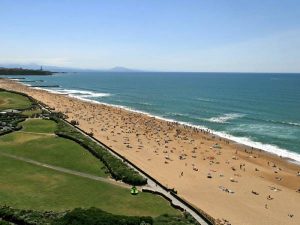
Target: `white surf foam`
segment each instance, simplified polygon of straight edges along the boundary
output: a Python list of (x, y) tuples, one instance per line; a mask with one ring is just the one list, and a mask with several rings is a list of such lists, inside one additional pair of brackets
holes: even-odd
[(200, 97), (196, 98), (196, 100), (206, 102), (215, 102), (215, 100), (208, 98), (203, 98)]
[(82, 98), (92, 98), (103, 97), (107, 97), (112, 95), (108, 93), (92, 93), (85, 95), (81, 95)]
[(11, 80), (18, 81), (22, 80), (23, 79), (15, 78), (8, 78)]
[(287, 124), (295, 126), (300, 126), (300, 123), (290, 122), (286, 122)]
[(213, 131), (213, 133), (221, 137), (229, 139), (234, 141), (248, 146), (266, 151), (285, 158), (289, 158), (297, 161), (297, 164), (300, 164), (300, 154), (293, 152), (290, 151), (286, 149), (281, 148), (275, 145), (267, 144), (266, 144), (259, 142), (254, 141), (249, 138), (245, 137), (238, 137), (228, 134), (224, 132)]
[(183, 113), (172, 112), (169, 112), (167, 113), (166, 114), (166, 115), (175, 116), (186, 117), (190, 115)]
[(243, 117), (244, 115), (245, 114), (233, 113), (229, 113), (222, 115), (218, 117), (212, 117), (207, 119), (203, 119), (210, 122), (219, 123), (226, 123), (230, 120), (231, 120)]
[(81, 99), (89, 98), (106, 97), (110, 96), (112, 94), (106, 93), (102, 93), (90, 91), (81, 90), (69, 89), (43, 89), (52, 93), (61, 94), (66, 94), (73, 97), (77, 97)]
[(283, 121), (273, 120), (264, 120), (264, 121), (273, 123), (278, 124), (287, 125), (296, 126), (300, 126), (300, 123), (298, 122)]

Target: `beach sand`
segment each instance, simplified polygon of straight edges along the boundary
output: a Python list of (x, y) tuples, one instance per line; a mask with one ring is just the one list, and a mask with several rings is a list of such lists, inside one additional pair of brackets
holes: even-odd
[(82, 101), (65, 95), (55, 94), (42, 90), (34, 89), (11, 80), (0, 79), (0, 88), (26, 93), (36, 99), (43, 102), (52, 108), (67, 115), (69, 121), (76, 119), (79, 123), (79, 127), (87, 132), (93, 132), (95, 138), (109, 146), (166, 186), (178, 190), (178, 195), (196, 207), (204, 211), (216, 219), (226, 219), (232, 224), (286, 225), (291, 224), (300, 225), (300, 193), (296, 192), (300, 187), (300, 177), (296, 174), (300, 170), (300, 166), (274, 155), (218, 137), (208, 132), (169, 122), (145, 115), (106, 105)]

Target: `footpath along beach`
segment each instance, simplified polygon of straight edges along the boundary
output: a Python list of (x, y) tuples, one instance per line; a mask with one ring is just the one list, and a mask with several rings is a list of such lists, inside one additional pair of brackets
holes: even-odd
[(285, 224), (300, 224), (300, 193), (296, 191), (300, 189), (299, 164), (293, 163), (286, 159), (218, 137), (205, 130), (200, 130), (190, 127), (162, 120), (142, 114), (111, 106), (83, 101), (66, 95), (56, 94), (43, 90), (31, 88), (15, 81), (0, 78), (0, 88), (21, 92), (33, 97), (59, 112), (63, 113), (68, 116), (68, 121), (75, 120), (79, 122), (78, 127), (87, 132), (92, 132), (94, 137), (110, 147), (169, 188), (173, 188), (177, 191), (179, 196), (216, 219), (226, 220), (233, 224)]

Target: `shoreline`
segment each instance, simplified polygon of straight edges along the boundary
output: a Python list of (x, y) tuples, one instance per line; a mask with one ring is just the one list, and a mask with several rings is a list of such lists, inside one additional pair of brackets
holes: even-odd
[[(281, 158), (286, 160), (294, 164), (300, 165), (300, 154), (287, 149), (282, 148), (271, 144), (254, 141), (246, 137), (239, 137), (231, 135), (221, 131), (216, 131), (201, 125), (197, 125), (182, 121), (178, 121), (170, 118), (166, 118), (158, 115), (151, 114), (151, 113), (135, 109), (125, 106), (107, 103), (99, 101), (88, 99), (82, 97), (67, 93), (61, 93), (61, 92), (41, 87), (37, 87), (22, 83), (22, 81), (17, 81), (17, 82), (27, 86), (34, 89), (41, 90), (51, 93), (60, 95), (64, 95), (90, 103), (104, 105), (121, 109), (151, 117), (164, 121), (173, 123), (178, 125), (187, 126), (192, 129), (196, 128), (194, 129), (204, 130), (220, 138), (223, 138), (229, 141), (231, 141), (239, 145), (259, 151), (261, 150), (272, 155), (281, 157)], [(104, 95), (107, 93), (101, 93)], [(82, 90), (77, 90), (80, 91)]]
[[(170, 188), (174, 188), (178, 191), (178, 195), (196, 207), (216, 218), (225, 218), (233, 224), (299, 224), (300, 208), (299, 204), (300, 196), (296, 191), (300, 186), (300, 177), (295, 176), (300, 169), (299, 165), (294, 164), (285, 159), (264, 151), (253, 149), (232, 141), (221, 138), (204, 130), (198, 130), (189, 126), (167, 121), (140, 113), (106, 105), (98, 102), (97, 104), (86, 102), (64, 95), (50, 93), (44, 90), (34, 89), (11, 80), (0, 80), (0, 87), (25, 93), (67, 115), (69, 121), (74, 119), (79, 121), (79, 127), (86, 132), (93, 132), (95, 137), (149, 174), (161, 183)], [(272, 196), (273, 200), (267, 200), (268, 195)], [(292, 213), (293, 219), (287, 216)], [(254, 196), (253, 191), (260, 194)], [(234, 193), (226, 192), (232, 189)], [(208, 178), (209, 173), (212, 178)]]

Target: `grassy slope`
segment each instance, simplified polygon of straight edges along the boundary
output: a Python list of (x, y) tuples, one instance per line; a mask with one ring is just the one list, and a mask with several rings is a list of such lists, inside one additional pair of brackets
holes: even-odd
[(0, 110), (11, 109), (25, 109), (31, 106), (31, 102), (29, 101), (27, 97), (20, 95), (8, 92), (2, 91), (0, 91)]
[(33, 119), (29, 119), (21, 123), (22, 127), (23, 127), (22, 131), (27, 132), (45, 133), (54, 133), (56, 128), (56, 124), (54, 121), (50, 120)]
[(129, 190), (117, 186), (99, 182), (71, 175), (61, 173), (1, 156), (0, 157), (0, 163), (1, 167), (0, 174), (0, 200), (1, 204), (6, 204), (18, 208), (26, 208), (42, 210), (57, 210), (72, 209), (76, 207), (89, 207), (94, 206), (115, 214), (130, 215), (142, 215), (157, 216), (164, 213), (177, 214), (178, 212), (171, 208), (165, 200), (160, 197), (146, 193), (141, 193), (136, 196), (130, 195)]
[[(56, 123), (50, 120), (34, 119), (29, 119), (22, 123), (23, 129), (20, 131), (16, 132), (0, 137), (0, 152), (4, 152), (32, 159), (41, 162), (74, 170), (104, 177), (106, 176), (105, 171), (101, 168), (104, 166), (101, 161), (92, 156), (89, 152), (76, 143), (72, 141), (55, 136), (53, 133), (56, 127)], [(37, 133), (30, 133), (35, 132)]]

